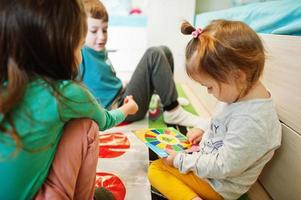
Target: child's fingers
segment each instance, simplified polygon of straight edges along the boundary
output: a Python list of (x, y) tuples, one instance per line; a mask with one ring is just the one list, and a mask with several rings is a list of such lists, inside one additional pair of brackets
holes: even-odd
[(204, 132), (200, 129), (192, 129), (187, 133), (188, 141), (192, 143), (192, 144), (196, 144), (200, 142), (199, 141), (202, 139), (203, 133)]
[(168, 157), (164, 157), (166, 158), (162, 158), (162, 159), (164, 163), (164, 164), (169, 165), (168, 161)]
[(169, 154), (170, 154), (174, 151), (168, 149), (164, 150)]
[(198, 144), (200, 141), (202, 137), (202, 135), (198, 135), (200, 136), (195, 137), (192, 142), (194, 144)]
[(133, 96), (131, 95), (129, 95), (125, 97), (124, 102), (124, 103), (128, 103), (130, 101), (128, 100), (133, 100)]
[(168, 149), (164, 150), (170, 155), (172, 155), (176, 153), (175, 151)]
[(197, 136), (196, 134), (192, 134), (192, 133), (188, 135), (188, 138), (189, 142), (193, 142)]
[(196, 144), (201, 140), (202, 136), (203, 135), (193, 135), (193, 136), (189, 138), (189, 142), (193, 143), (191, 144)]

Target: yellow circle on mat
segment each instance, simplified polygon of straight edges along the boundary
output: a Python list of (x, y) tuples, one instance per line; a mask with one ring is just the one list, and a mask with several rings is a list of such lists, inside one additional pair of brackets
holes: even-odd
[(179, 140), (175, 137), (173, 135), (161, 134), (159, 135), (157, 135), (157, 140), (163, 143), (171, 145), (179, 144)]

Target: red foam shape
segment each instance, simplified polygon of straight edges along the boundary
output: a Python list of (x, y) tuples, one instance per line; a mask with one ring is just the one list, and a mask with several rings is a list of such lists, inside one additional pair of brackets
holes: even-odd
[(117, 176), (113, 174), (104, 172), (100, 172), (96, 173), (96, 179), (95, 186), (98, 187), (103, 187), (112, 192), (112, 193), (116, 200), (124, 200), (125, 198), (126, 193), (126, 189), (124, 184), (121, 179)]
[(124, 154), (130, 147), (130, 143), (127, 137), (127, 136), (120, 132), (115, 133), (101, 134), (99, 137), (99, 157), (102, 158), (113, 158), (118, 157)]

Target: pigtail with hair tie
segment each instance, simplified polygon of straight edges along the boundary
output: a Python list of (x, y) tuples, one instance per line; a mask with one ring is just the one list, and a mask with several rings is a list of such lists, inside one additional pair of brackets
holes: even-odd
[(185, 35), (189, 35), (196, 30), (189, 22), (185, 21), (184, 21), (181, 26), (181, 32)]
[(194, 38), (198, 38), (199, 36), (199, 34), (200, 36), (203, 30), (201, 28), (197, 28), (196, 30), (191, 33), (192, 37)]
[(192, 35), (193, 38), (198, 38), (199, 36), (203, 31), (201, 28), (194, 28), (189, 22), (185, 21), (184, 21), (181, 26), (181, 32), (186, 35)]

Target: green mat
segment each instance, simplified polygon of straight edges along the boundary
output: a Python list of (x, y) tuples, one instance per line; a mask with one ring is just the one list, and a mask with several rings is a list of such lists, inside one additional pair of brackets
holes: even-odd
[[(149, 120), (149, 127), (152, 128), (159, 128), (166, 127), (168, 126), (164, 123), (162, 114), (155, 120)], [(183, 97), (189, 100), (180, 84), (177, 84), (176, 86), (179, 97)], [(186, 106), (183, 106), (184, 109), (192, 113), (197, 115), (197, 113), (192, 105), (193, 104), (190, 104)], [(248, 194), (244, 194), (237, 200), (250, 200), (247, 195)]]

